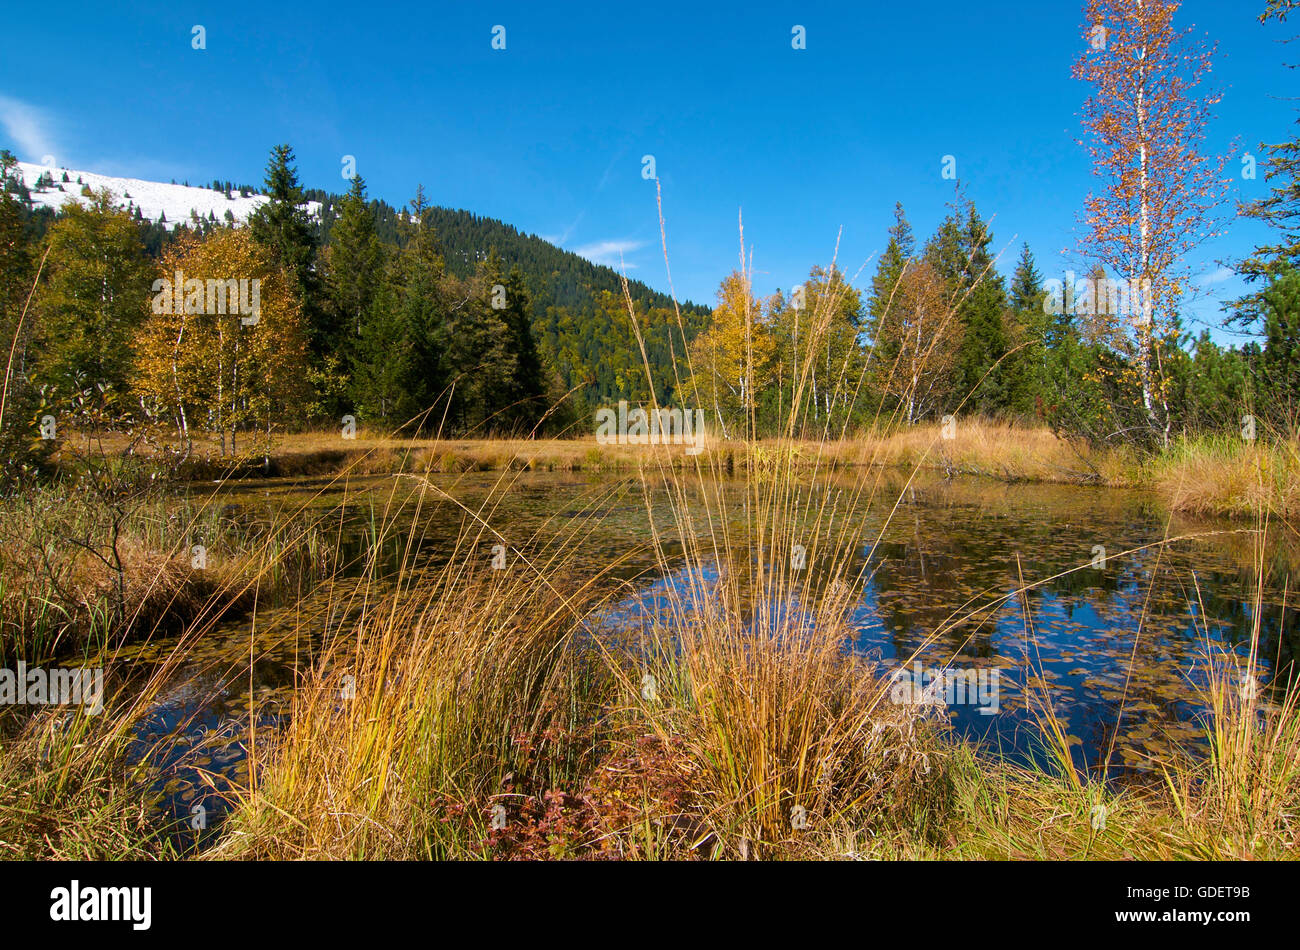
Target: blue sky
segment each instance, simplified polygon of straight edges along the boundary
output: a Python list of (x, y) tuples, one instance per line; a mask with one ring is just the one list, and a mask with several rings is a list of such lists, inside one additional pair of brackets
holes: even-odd
[[(829, 263), (842, 227), (838, 263), (850, 276), (883, 248), (895, 201), (902, 201), (920, 241), (937, 226), (954, 186), (940, 175), (943, 155), (955, 155), (960, 180), (992, 226), (1007, 274), (1025, 240), (1048, 276), (1075, 262), (1079, 207), (1091, 184), (1089, 164), (1075, 141), (1084, 87), (1070, 78), (1070, 63), (1082, 44), (1080, 4), (1065, 0), (744, 4), (725, 8), (651, 0), (611, 4), (468, 3), (448, 4), (133, 3), (127, 12), (102, 3), (18, 4), (7, 11), (0, 39), (0, 142), (31, 162), (53, 153), (60, 165), (104, 173), (200, 183), (216, 178), (260, 184), (269, 146), (286, 140), (295, 147), (304, 184), (343, 191), (342, 156), (353, 154), (372, 194), (401, 205), (422, 182), (431, 201), (496, 217), (590, 257), (667, 291), (653, 183), (642, 178), (642, 156), (652, 154), (662, 184), (673, 280), (678, 296), (711, 303), (719, 280), (738, 264), (740, 212), (760, 294), (799, 284), (811, 265)], [(1229, 171), (1240, 170), (1240, 155), (1292, 134), (1297, 76), (1282, 61), (1300, 59), (1300, 46), (1281, 47), (1289, 29), (1255, 21), (1263, 0), (1186, 0), (1177, 19), (1220, 44), (1213, 80), (1226, 94), (1211, 132), (1210, 148), (1225, 152), (1238, 140)], [(1193, 312), (1208, 320), (1241, 286), (1214, 262), (1240, 257), (1265, 235), (1254, 222), (1240, 221), (1193, 264), (1207, 282)], [(1233, 194), (1249, 198), (1266, 193), (1262, 171), (1254, 182), (1234, 174)], [(191, 49), (192, 26), (206, 27), (206, 50)], [(806, 50), (791, 49), (791, 29), (806, 27)], [(506, 50), (491, 49), (492, 27), (505, 26)], [(868, 284), (874, 260), (858, 279)]]

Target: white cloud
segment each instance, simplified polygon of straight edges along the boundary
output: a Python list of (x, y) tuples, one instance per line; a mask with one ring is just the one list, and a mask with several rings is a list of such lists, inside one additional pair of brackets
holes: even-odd
[(66, 159), (55, 145), (48, 127), (52, 122), (43, 111), (20, 101), (0, 95), (0, 124), (4, 130), (6, 138), (14, 143), (19, 158), (40, 164), (46, 155), (53, 155), (57, 165), (67, 165)]
[(1236, 276), (1235, 271), (1225, 266), (1221, 266), (1216, 269), (1205, 273), (1196, 277), (1194, 282), (1199, 286), (1206, 287), (1226, 282)]
[(627, 263), (622, 260), (623, 256), (636, 250), (643, 246), (645, 242), (624, 240), (607, 240), (600, 241), (574, 248), (574, 252), (596, 264), (610, 266), (615, 268), (624, 267), (630, 270), (636, 268), (635, 264)]

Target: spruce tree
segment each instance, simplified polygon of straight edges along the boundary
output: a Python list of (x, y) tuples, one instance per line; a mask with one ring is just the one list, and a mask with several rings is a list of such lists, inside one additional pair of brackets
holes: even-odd
[(12, 357), (4, 356), (0, 366), (7, 375), (0, 382), (3, 392), (0, 420), (0, 486), (26, 474), (41, 463), (51, 447), (51, 442), (33, 438), (38, 414), (39, 398), (29, 374), (29, 343), (32, 337), (31, 314), (24, 319), (23, 312), (33, 275), (32, 249), (27, 239), (22, 206), (16, 196), (17, 159), (7, 150), (0, 150), (0, 339), (8, 341), (13, 350)]
[(1040, 413), (1046, 381), (1047, 358), (1053, 326), (1050, 316), (1045, 312), (1043, 283), (1029, 247), (1025, 242), (1009, 290), (1010, 322), (1019, 349), (1008, 358), (1011, 381), (1009, 408), (1021, 414)]
[(359, 344), (354, 361), (354, 395), (359, 405), (401, 424), (412, 422), (418, 431), (436, 431), (442, 422), (445, 405), (442, 401), (446, 380), (444, 361), (446, 310), (444, 298), (445, 267), (426, 213), (427, 205), (421, 185), (410, 204), (411, 214), (397, 219), (400, 247), (390, 260), (372, 305), (363, 318)]
[(521, 271), (514, 266), (505, 282), (506, 309), (501, 314), (508, 333), (507, 349), (511, 356), (510, 378), (507, 389), (503, 422), (505, 430), (516, 430), (523, 434), (531, 433), (546, 409), (544, 402), (546, 383), (531, 324), (532, 303)]
[[(459, 429), (484, 434), (509, 429), (515, 377), (514, 355), (508, 349), (511, 337), (505, 314), (510, 305), (510, 291), (499, 254), (493, 246), (479, 264), (473, 278), (461, 284), (454, 296), (465, 304), (449, 308), (446, 329), (445, 363), (449, 377), (457, 382), (451, 406), (451, 417)], [(519, 303), (526, 308), (528, 299), (523, 294)]]
[(1278, 425), (1285, 425), (1295, 419), (1300, 409), (1300, 270), (1291, 269), (1270, 282), (1270, 286), (1261, 294), (1264, 317), (1265, 344), (1262, 359), (1266, 392), (1268, 417)]
[(965, 413), (995, 414), (1009, 409), (1012, 403), (1011, 380), (1000, 360), (1011, 349), (1004, 316), (1007, 304), (1004, 280), (993, 265), (993, 259), (989, 251), (993, 236), (972, 203), (959, 194), (949, 213), (927, 245), (925, 255), (947, 282), (951, 292), (951, 299), (963, 329), (955, 376), (955, 391), (951, 394), (946, 408), (952, 410), (961, 404)]
[(895, 223), (889, 230), (889, 240), (872, 281), (871, 294), (868, 303), (867, 333), (873, 341), (878, 334), (881, 322), (904, 268), (913, 255), (915, 243), (911, 227), (906, 218), (902, 203), (898, 202), (895, 209)]
[(345, 341), (359, 334), (366, 315), (373, 301), (382, 276), (383, 262), (383, 249), (375, 233), (374, 218), (365, 196), (365, 184), (361, 176), (355, 176), (347, 196), (339, 204), (339, 216), (331, 231), (327, 257), (327, 288), (335, 323), (342, 329), (340, 343), (346, 347), (351, 345)]
[(269, 200), (250, 215), (249, 226), (253, 239), (269, 250), (274, 261), (285, 270), (294, 292), (298, 295), (308, 322), (314, 351), (319, 354), (328, 349), (329, 335), (319, 322), (317, 280), (314, 267), (317, 244), (315, 228), (304, 206), (305, 200), (297, 175), (292, 147), (286, 143), (273, 147), (266, 171), (265, 186)]

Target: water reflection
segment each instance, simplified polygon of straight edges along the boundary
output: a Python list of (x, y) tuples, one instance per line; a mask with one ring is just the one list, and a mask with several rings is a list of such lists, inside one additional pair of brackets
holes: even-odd
[[(1026, 698), (1032, 690), (1048, 696), (1071, 736), (1078, 763), (1094, 768), (1109, 755), (1111, 775), (1144, 771), (1172, 740), (1195, 745), (1200, 734), (1194, 686), (1206, 677), (1202, 653), (1205, 638), (1244, 657), (1256, 621), (1266, 682), (1279, 686), (1292, 672), (1300, 630), (1283, 594), (1291, 572), (1291, 547), (1274, 537), (1266, 553), (1267, 571), (1257, 618), (1251, 536), (1232, 524), (1171, 518), (1144, 494), (1106, 489), (931, 479), (854, 502), (851, 477), (807, 487), (813, 499), (838, 490), (836, 513), (822, 524), (834, 536), (854, 538), (850, 568), (861, 589), (849, 619), (857, 635), (852, 646), (888, 668), (917, 660), (932, 668), (997, 671), (1001, 691), (997, 715), (985, 715), (972, 703), (950, 707), (955, 728), (1015, 757), (1033, 754), (1036, 732)], [(486, 473), (433, 479), (455, 502), (414, 479), (372, 478), (342, 486), (273, 481), (222, 487), (231, 518), (269, 520), (305, 505), (316, 509), (343, 546), (346, 575), (278, 609), (259, 612), (255, 634), (246, 618), (223, 625), (180, 676), (202, 671), (204, 689), (166, 697), (149, 728), (163, 732), (187, 721), (195, 733), (218, 734), (247, 713), (249, 684), (258, 698), (285, 699), (349, 584), (367, 575), (391, 580), (401, 563), (431, 571), (453, 556), (487, 558), (492, 538), (458, 549), (453, 542), (482, 517), (524, 551), (545, 549), (559, 534), (577, 572), (601, 573), (636, 590), (606, 615), (611, 624), (635, 626), (657, 613), (683, 578), (674, 568), (681, 546), (667, 546), (669, 573), (662, 575), (648, 540), (650, 513), (661, 530), (672, 521), (667, 492), (652, 488), (648, 506), (639, 479), (578, 474), (511, 474), (509, 491), (499, 492), (500, 476)], [(744, 545), (746, 493), (738, 480), (708, 487), (737, 543)], [(812, 548), (797, 597), (810, 603), (832, 579), (827, 551)], [(207, 762), (230, 772), (243, 756), (236, 744), (228, 759)], [(756, 546), (727, 553), (733, 564), (755, 556)], [(177, 797), (172, 806), (182, 815), (190, 799)], [(1166, 546), (1162, 539), (1193, 536)]]

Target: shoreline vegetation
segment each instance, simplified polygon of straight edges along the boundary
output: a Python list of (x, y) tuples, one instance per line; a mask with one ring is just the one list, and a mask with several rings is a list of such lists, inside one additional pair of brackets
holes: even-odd
[[(699, 455), (688, 455), (680, 445), (600, 445), (593, 439), (378, 439), (360, 429), (352, 440), (321, 432), (288, 435), (270, 458), (271, 477), (330, 481), (379, 475), (442, 476), (483, 473), (505, 478), (524, 471), (623, 475), (653, 471), (678, 481), (697, 471), (728, 477), (810, 477), (834, 471), (862, 481), (864, 469), (890, 474), (872, 490), (892, 492), (921, 475), (1091, 486), (1149, 491), (1169, 513), (1257, 522), (1262, 514), (1291, 526), (1300, 512), (1300, 445), (1294, 438), (1270, 442), (1201, 438), (1142, 455), (1130, 448), (1099, 449), (1038, 429), (974, 420), (957, 425), (952, 439), (944, 439), (941, 426), (915, 426), (893, 434), (821, 443), (803, 440), (763, 440), (750, 444), (706, 438)], [(116, 520), (99, 509), (102, 501), (76, 490), (76, 452), (63, 480), (0, 500), (0, 652), (5, 658), (30, 660), (71, 655), (90, 656), (148, 633), (181, 629), (194, 620), (247, 613), (258, 596), (264, 604), (328, 578), (336, 564), (337, 540), (303, 508), (273, 524), (244, 524), (223, 516), (191, 490), (237, 478), (264, 478), (269, 467), (261, 461), (205, 458), (200, 444), (196, 460), (168, 487), (154, 486)], [(202, 539), (212, 568), (195, 569), (193, 540)], [(110, 435), (96, 445), (102, 453), (118, 451)], [(65, 443), (75, 449), (79, 440), (74, 434)], [(149, 455), (136, 456), (148, 468)]]
[[(722, 517), (722, 490), (649, 455), (645, 471), (663, 476), (673, 517), (665, 538), (647, 544), (666, 573), (665, 539), (683, 552), (658, 616), (618, 638), (595, 636), (605, 611), (634, 591), (605, 571), (576, 572), (570, 559), (591, 527), (583, 517), (563, 520), (526, 555), (511, 547), (513, 570), (491, 571), (476, 558), (454, 558), (436, 572), (417, 571), (394, 510), (376, 523), (369, 556), (396, 539), (409, 551), (389, 584), (368, 575), (330, 595), (329, 610), (347, 617), (304, 651), (290, 696), (273, 714), (252, 698), (240, 741), (249, 767), (224, 795), (232, 809), (194, 851), (176, 843), (189, 815), (167, 815), (161, 786), (178, 761), (206, 762), (204, 742), (178, 752), (179, 736), (139, 743), (137, 731), (161, 698), (176, 689), (209, 690), (179, 668), (217, 619), (213, 610), (197, 610), (174, 649), (130, 691), (120, 687), (130, 668), (111, 647), (93, 660), (109, 668), (109, 703), (99, 717), (78, 708), (46, 708), (7, 723), (0, 742), (0, 855), (19, 858), (398, 859), (1269, 859), (1295, 857), (1300, 786), (1300, 722), (1293, 688), (1265, 695), (1240, 688), (1260, 676), (1259, 656), (1230, 656), (1203, 630), (1206, 683), (1189, 685), (1189, 698), (1204, 705), (1205, 756), (1173, 746), (1146, 784), (1115, 784), (1104, 761), (1081, 768), (1048, 693), (1030, 695), (1042, 748), (1034, 764), (1015, 764), (956, 736), (935, 707), (895, 702), (885, 681), (843, 648), (855, 584), (843, 552), (854, 526), (822, 527), (826, 501), (800, 502), (801, 471), (792, 451), (767, 464), (754, 443), (742, 469), (754, 502), (739, 537)], [(709, 570), (719, 551), (739, 546), (742, 566), (767, 542), (786, 549), (811, 518), (818, 551), (836, 576), (798, 621), (784, 607), (802, 582), (777, 556), (770, 571)], [(290, 546), (316, 543), (302, 531), (237, 537), (244, 557), (233, 588), (258, 588)], [(487, 517), (469, 518), (456, 545), (474, 551), (497, 536)], [(510, 489), (521, 471), (502, 471), (480, 513)], [(721, 458), (703, 456), (703, 473), (723, 475)]]
[[(601, 444), (594, 438), (410, 438), (376, 435), (359, 428), (353, 438), (344, 439), (338, 430), (286, 434), (266, 457), (221, 457), (213, 445), (196, 441), (193, 456), (178, 470), (182, 481), (210, 481), (233, 477), (312, 478), (348, 475), (422, 474), (517, 471), (628, 473), (646, 464), (647, 458), (679, 470), (690, 470), (696, 463), (733, 474), (752, 464), (762, 467), (788, 461), (796, 471), (871, 468), (939, 472), (946, 476), (975, 476), (1010, 482), (1075, 484), (1154, 491), (1171, 511), (1197, 515), (1253, 518), (1261, 509), (1290, 520), (1300, 514), (1300, 435), (1247, 440), (1234, 433), (1173, 439), (1167, 448), (1140, 449), (1126, 443), (1110, 448), (1056, 434), (1049, 429), (991, 420), (957, 420), (945, 439), (943, 423), (924, 424), (837, 440), (758, 440), (752, 453), (744, 441), (703, 437), (698, 455), (689, 454), (682, 445)], [(102, 440), (105, 451), (117, 448), (111, 435)]]

